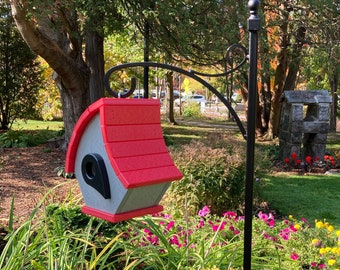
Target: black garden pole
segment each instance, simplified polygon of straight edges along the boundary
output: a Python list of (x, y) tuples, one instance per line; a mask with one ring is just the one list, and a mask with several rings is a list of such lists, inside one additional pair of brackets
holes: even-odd
[[(144, 62), (149, 62), (149, 41), (150, 35), (149, 22), (146, 20), (144, 24)], [(149, 68), (150, 67), (146, 66), (144, 68), (144, 81), (143, 86), (144, 90), (144, 94), (143, 98), (148, 98), (149, 96)]]
[(247, 3), (250, 10), (250, 16), (248, 19), (249, 43), (249, 65), (248, 88), (248, 103), (247, 126), (247, 142), (246, 173), (245, 196), (245, 213), (244, 236), (244, 251), (243, 270), (250, 270), (251, 268), (252, 233), (253, 201), (253, 190), (254, 168), (254, 157), (255, 135), (256, 104), (257, 86), (257, 58), (258, 36), (258, 32), (260, 29), (260, 20), (257, 14), (258, 9), (260, 4), (260, 0), (251, 0)]

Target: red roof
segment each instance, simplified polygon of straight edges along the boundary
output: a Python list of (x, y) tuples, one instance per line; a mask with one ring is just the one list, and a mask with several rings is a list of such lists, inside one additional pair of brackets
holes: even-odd
[(153, 99), (125, 99), (103, 98), (89, 106), (79, 119), (75, 127), (69, 143), (66, 159), (65, 171), (68, 173), (73, 173), (75, 169), (75, 162), (78, 146), (83, 133), (87, 125), (94, 116), (98, 113), (100, 114), (100, 123), (104, 144), (112, 167), (125, 188), (132, 188), (182, 179), (182, 174), (174, 164), (165, 144), (160, 123), (160, 104), (159, 100)]

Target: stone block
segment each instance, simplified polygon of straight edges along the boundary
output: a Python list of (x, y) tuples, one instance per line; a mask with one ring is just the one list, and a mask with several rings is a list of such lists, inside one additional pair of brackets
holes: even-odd
[(322, 121), (329, 122), (330, 116), (330, 111), (329, 104), (320, 104), (319, 107), (319, 121)]
[(294, 121), (302, 121), (303, 119), (303, 105), (301, 104), (292, 104), (291, 115), (291, 120)]

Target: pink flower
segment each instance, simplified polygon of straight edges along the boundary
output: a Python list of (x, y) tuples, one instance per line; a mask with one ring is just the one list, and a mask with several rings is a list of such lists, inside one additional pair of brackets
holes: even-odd
[(226, 222), (224, 222), (221, 224), (222, 223), (216, 224), (211, 224), (212, 229), (214, 232), (223, 230), (225, 226)]
[(298, 231), (297, 230), (294, 225), (295, 224), (291, 224), (290, 226), (290, 230), (292, 230), (294, 232)]
[(199, 209), (198, 215), (201, 217), (203, 217), (209, 214), (210, 212), (210, 210), (208, 206), (204, 206), (200, 211)]
[(228, 211), (228, 212), (223, 213), (223, 216), (227, 216), (229, 218), (234, 217), (234, 218), (238, 215), (236, 213), (232, 211)]
[(205, 224), (203, 220), (200, 220), (199, 222), (199, 226), (198, 224), (197, 228), (201, 228), (204, 227)]
[(168, 231), (172, 229), (170, 228), (173, 228), (175, 223), (174, 221), (170, 221), (167, 226), (166, 228)]
[(299, 255), (295, 252), (293, 252), (290, 257), (292, 260), (298, 260), (299, 259)]
[(289, 240), (290, 234), (290, 230), (288, 228), (284, 228), (286, 229), (281, 230), (279, 234), (279, 235), (282, 239), (286, 241)]
[(301, 221), (305, 223), (308, 223), (308, 220), (304, 218), (301, 218)]
[(169, 240), (169, 243), (172, 244), (179, 246), (181, 246), (181, 244), (179, 242), (177, 235), (172, 236)]
[(219, 225), (212, 224), (211, 226), (213, 231), (215, 232), (219, 230), (218, 229)]
[(259, 218), (270, 226), (270, 228), (273, 228), (275, 224), (275, 220), (273, 215), (271, 214), (273, 213), (269, 213), (269, 215), (265, 214), (260, 211), (258, 214), (258, 216)]

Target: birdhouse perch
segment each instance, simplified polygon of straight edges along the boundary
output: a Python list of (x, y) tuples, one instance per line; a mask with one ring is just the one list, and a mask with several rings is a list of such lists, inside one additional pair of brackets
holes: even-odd
[(171, 182), (182, 178), (182, 174), (174, 164), (165, 144), (160, 123), (160, 100), (148, 99), (124, 99), (102, 98), (89, 106), (79, 119), (72, 134), (66, 156), (65, 173), (75, 173), (86, 205), (81, 208), (84, 213), (113, 222), (117, 222), (148, 214), (162, 211), (163, 207), (159, 203)]

